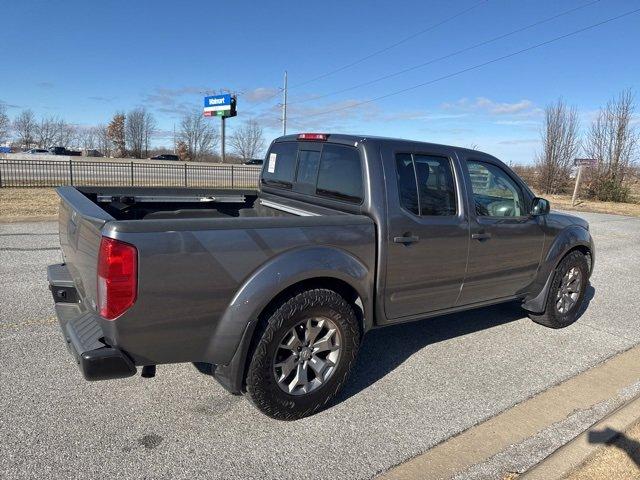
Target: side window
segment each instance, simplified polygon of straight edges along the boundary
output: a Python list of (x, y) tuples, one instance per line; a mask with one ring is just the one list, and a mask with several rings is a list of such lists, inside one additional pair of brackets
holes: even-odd
[(265, 184), (278, 186), (287, 188), (291, 188), (295, 171), (298, 146), (295, 142), (274, 143), (268, 155), (262, 173), (262, 182)]
[(476, 215), (481, 216), (508, 217), (518, 217), (523, 215), (524, 209), (524, 197), (520, 187), (504, 170), (491, 164), (475, 161), (467, 161), (468, 168), (471, 179)]
[(450, 216), (456, 214), (456, 204), (455, 183), (450, 160), (445, 157), (418, 154), (414, 155), (404, 153), (396, 155), (396, 165), (400, 202), (405, 209), (417, 215), (426, 216)]
[(322, 196), (358, 203), (362, 202), (363, 196), (362, 170), (359, 152), (354, 148), (337, 145), (327, 144), (323, 146), (321, 155), (316, 188), (316, 194)]

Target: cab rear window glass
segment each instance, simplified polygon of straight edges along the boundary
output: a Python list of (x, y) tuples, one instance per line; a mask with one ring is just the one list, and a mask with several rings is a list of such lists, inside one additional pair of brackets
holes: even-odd
[(322, 149), (316, 187), (316, 194), (325, 197), (333, 198), (355, 203), (360, 203), (363, 198), (362, 170), (360, 158), (358, 151), (353, 148), (339, 145), (325, 144)]
[(263, 183), (287, 188), (291, 188), (294, 177), (298, 148), (298, 144), (293, 142), (275, 143), (270, 150), (263, 168), (262, 177)]

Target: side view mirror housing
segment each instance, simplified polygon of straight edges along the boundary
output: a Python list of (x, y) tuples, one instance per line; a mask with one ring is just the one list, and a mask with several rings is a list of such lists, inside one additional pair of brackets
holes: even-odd
[(550, 202), (544, 198), (538, 197), (534, 197), (532, 201), (531, 215), (536, 216), (545, 215), (549, 213), (550, 209)]

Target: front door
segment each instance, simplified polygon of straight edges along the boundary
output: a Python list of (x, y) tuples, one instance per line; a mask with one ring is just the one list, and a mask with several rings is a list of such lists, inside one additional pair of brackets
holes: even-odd
[(385, 301), (385, 313), (389, 320), (409, 317), (452, 307), (458, 298), (465, 273), (469, 240), (468, 221), (461, 208), (464, 189), (456, 178), (461, 178), (455, 159), (451, 158), (446, 150), (439, 153), (437, 149), (428, 153), (406, 152), (394, 152), (393, 171), (384, 174), (396, 180), (387, 182), (388, 225)]
[(539, 223), (541, 218), (529, 215), (530, 196), (513, 174), (491, 158), (479, 160), (472, 157), (466, 160), (468, 189), (470, 193), (469, 203), (472, 207), (470, 214), (470, 227), (471, 239), (467, 274), (458, 305), (466, 305), (521, 295), (534, 280), (541, 258), (544, 241), (544, 233)]

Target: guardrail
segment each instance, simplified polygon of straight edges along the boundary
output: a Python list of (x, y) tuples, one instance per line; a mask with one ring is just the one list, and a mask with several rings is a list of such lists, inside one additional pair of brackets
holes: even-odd
[(215, 164), (202, 164), (191, 162), (159, 162), (84, 160), (18, 160), (0, 159), (0, 187), (54, 187), (64, 185), (141, 186), (242, 188), (257, 188), (259, 180), (260, 168), (255, 166)]

